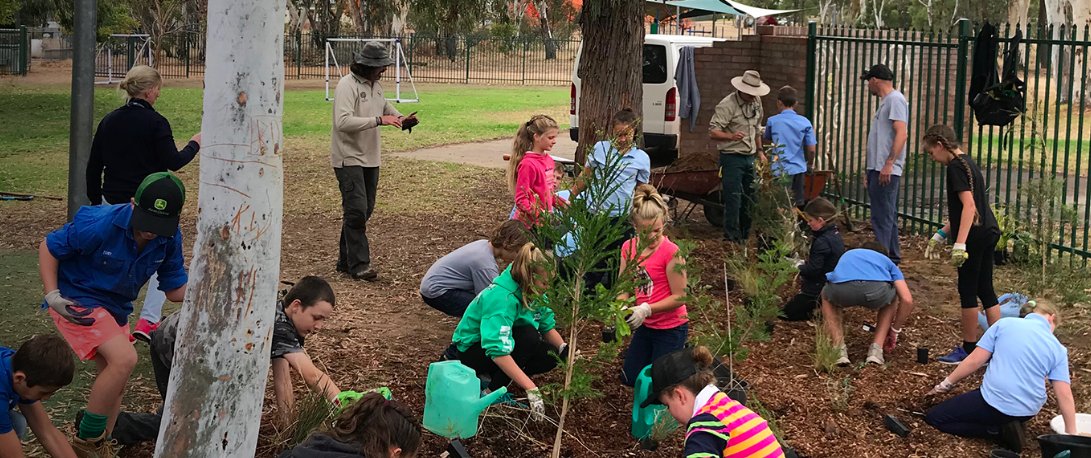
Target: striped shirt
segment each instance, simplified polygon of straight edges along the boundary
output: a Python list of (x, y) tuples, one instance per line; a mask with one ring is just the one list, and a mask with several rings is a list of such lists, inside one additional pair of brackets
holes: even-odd
[(760, 458), (783, 458), (784, 453), (765, 420), (749, 409), (717, 390), (710, 399), (689, 421), (685, 438), (684, 457), (689, 458), (749, 457)]

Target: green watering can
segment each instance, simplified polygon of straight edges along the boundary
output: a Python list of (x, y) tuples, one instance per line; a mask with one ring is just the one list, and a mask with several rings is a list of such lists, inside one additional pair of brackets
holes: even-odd
[(649, 397), (651, 389), (651, 365), (647, 365), (639, 374), (634, 385), (634, 398), (632, 412), (632, 422), (631, 433), (634, 438), (641, 441), (649, 440), (658, 422), (659, 433), (669, 433), (677, 429), (678, 424), (667, 411), (666, 406), (654, 404), (642, 409), (639, 405)]
[(431, 432), (449, 439), (464, 439), (477, 435), (480, 413), (508, 391), (504, 386), (484, 397), (480, 397), (481, 389), (480, 382), (474, 370), (457, 361), (443, 361), (430, 364), (426, 384), (426, 397), (423, 426)]

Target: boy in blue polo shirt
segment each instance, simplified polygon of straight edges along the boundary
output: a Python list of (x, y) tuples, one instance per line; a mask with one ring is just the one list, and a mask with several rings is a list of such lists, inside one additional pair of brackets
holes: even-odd
[(834, 270), (826, 275), (828, 282), (821, 292), (821, 303), (823, 319), (832, 342), (839, 352), (839, 358), (835, 364), (843, 366), (850, 364), (841, 326), (841, 308), (861, 306), (877, 311), (876, 328), (873, 342), (869, 347), (866, 363), (885, 365), (884, 350), (893, 351), (897, 338), (913, 308), (913, 299), (901, 270), (887, 256), (885, 247), (874, 241), (863, 244), (862, 248), (847, 251), (840, 257)]
[(32, 338), (21, 345), (17, 351), (0, 346), (0, 404), (0, 457), (10, 458), (23, 457), (21, 439), (25, 438), (28, 426), (49, 454), (54, 457), (71, 457), (75, 455), (66, 437), (54, 426), (40, 401), (48, 400), (57, 390), (71, 383), (75, 369), (72, 352), (60, 337), (55, 335), (40, 335)]
[(133, 310), (132, 302), (153, 273), (158, 273), (159, 287), (170, 301), (181, 302), (184, 298), (188, 277), (184, 267), (179, 217), (185, 201), (185, 189), (180, 180), (168, 172), (158, 172), (147, 176), (138, 188), (132, 201), (124, 204), (82, 207), (70, 223), (47, 235), (39, 249), (40, 271), (45, 293), (44, 303), (60, 333), (81, 360), (96, 360), (98, 371), (73, 447), (82, 456), (114, 456), (113, 446), (108, 440), (121, 406), (122, 394), (138, 357), (130, 341), (128, 318)]
[(794, 205), (801, 208), (805, 205), (804, 188), (804, 173), (812, 169), (816, 147), (816, 140), (813, 127), (809, 120), (794, 110), (798, 97), (797, 91), (790, 86), (784, 86), (778, 91), (777, 106), (780, 113), (769, 118), (763, 135), (765, 141), (776, 145), (771, 168), (775, 176), (789, 175), (790, 179), (789, 183)]

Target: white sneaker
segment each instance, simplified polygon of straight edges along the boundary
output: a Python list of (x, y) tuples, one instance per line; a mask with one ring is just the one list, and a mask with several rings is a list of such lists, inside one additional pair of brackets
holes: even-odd
[(868, 355), (865, 362), (880, 365), (885, 365), (885, 359), (883, 354), (883, 350), (881, 346), (873, 343), (869, 346)]
[(847, 347), (843, 344), (838, 349), (839, 353), (839, 357), (835, 364), (838, 366), (847, 366), (851, 364), (851, 362), (848, 357), (847, 351)]

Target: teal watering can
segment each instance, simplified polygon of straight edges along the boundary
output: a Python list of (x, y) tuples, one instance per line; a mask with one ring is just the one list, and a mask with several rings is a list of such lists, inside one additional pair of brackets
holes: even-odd
[(634, 385), (634, 398), (632, 412), (632, 422), (631, 433), (633, 437), (641, 441), (650, 439), (654, 430), (658, 427), (660, 433), (669, 433), (677, 429), (678, 424), (668, 412), (665, 406), (656, 404), (641, 409), (640, 404), (650, 396), (651, 387), (650, 364), (639, 373)]
[(484, 397), (480, 397), (481, 389), (480, 382), (474, 370), (457, 361), (443, 361), (430, 364), (426, 384), (426, 397), (423, 426), (431, 432), (449, 439), (464, 439), (477, 435), (480, 413), (508, 391), (504, 386)]

